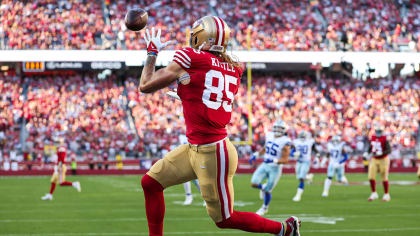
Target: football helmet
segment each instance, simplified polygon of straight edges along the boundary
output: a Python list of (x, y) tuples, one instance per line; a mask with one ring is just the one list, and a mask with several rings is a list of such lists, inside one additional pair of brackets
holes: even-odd
[(206, 16), (194, 22), (191, 33), (190, 42), (191, 47), (198, 50), (214, 51), (221, 52), (225, 52), (230, 39), (230, 35), (231, 31), (229, 27), (226, 22), (219, 17), (215, 16)]
[(375, 136), (377, 137), (381, 137), (383, 133), (383, 129), (384, 130), (382, 126), (378, 124), (377, 125), (376, 124), (374, 128), (375, 130)]
[(285, 122), (281, 120), (276, 120), (273, 126), (273, 132), (275, 136), (282, 136), (286, 134), (287, 126)]
[(334, 145), (340, 144), (338, 143), (341, 141), (341, 137), (337, 135), (335, 135), (334, 137), (333, 135), (332, 142)]
[(307, 137), (307, 132), (303, 130), (299, 132), (298, 137), (300, 139), (305, 140)]

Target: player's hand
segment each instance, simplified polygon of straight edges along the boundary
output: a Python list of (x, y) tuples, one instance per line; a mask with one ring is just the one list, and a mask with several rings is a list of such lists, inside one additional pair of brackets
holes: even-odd
[(369, 155), (368, 152), (364, 152), (363, 154), (363, 158), (364, 160), (368, 160), (369, 159)]
[(293, 157), (294, 155), (294, 158), (298, 159), (300, 155), (300, 152), (299, 151), (295, 151)]
[(250, 160), (249, 158), (249, 163), (254, 166), (255, 166), (257, 156), (258, 156), (257, 152), (256, 152), (252, 154)]
[(378, 152), (377, 150), (376, 154), (375, 152), (376, 156), (380, 156), (384, 153), (383, 152), (379, 150)]
[(146, 29), (146, 33), (144, 35), (144, 40), (146, 41), (147, 49), (147, 54), (156, 56), (161, 49), (162, 49), (171, 43), (173, 41), (161, 42), (160, 35), (161, 37), (161, 29), (158, 29), (156, 35), (155, 33), (155, 29), (156, 28), (152, 27), (151, 31), (151, 35), (148, 29)]

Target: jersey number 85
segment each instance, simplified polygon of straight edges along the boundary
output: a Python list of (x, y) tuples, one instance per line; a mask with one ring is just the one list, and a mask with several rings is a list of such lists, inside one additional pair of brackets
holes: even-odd
[[(205, 80), (205, 85), (206, 89), (203, 92), (202, 100), (204, 104), (208, 107), (212, 109), (217, 110), (223, 105), (223, 109), (227, 112), (232, 112), (232, 102), (234, 98), (234, 94), (229, 90), (230, 84), (237, 85), (237, 78), (229, 75), (223, 75), (221, 71), (211, 70), (206, 73)], [(216, 98), (215, 101), (210, 100), (212, 94), (216, 94)], [(213, 86), (213, 80), (217, 78), (217, 86)], [(223, 101), (223, 90), (225, 92), (227, 99)]]

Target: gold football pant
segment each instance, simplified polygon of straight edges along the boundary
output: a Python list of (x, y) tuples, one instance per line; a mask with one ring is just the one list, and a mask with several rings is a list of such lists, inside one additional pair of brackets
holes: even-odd
[(187, 144), (181, 145), (167, 154), (165, 157), (154, 164), (147, 174), (158, 182), (165, 188), (175, 185), (184, 183), (194, 179), (198, 179), (201, 190), (202, 198), (206, 201), (208, 214), (216, 223), (228, 219), (231, 215), (233, 211), (234, 196), (233, 183), (233, 176), (236, 171), (238, 162), (238, 157), (236, 149), (227, 138), (211, 145), (193, 145)]
[(389, 168), (390, 162), (389, 157), (384, 157), (386, 158), (378, 159), (372, 158), (369, 163), (368, 176), (369, 179), (374, 180), (376, 179), (376, 174), (379, 172), (381, 176), (383, 181), (384, 181), (388, 180)]
[(65, 164), (63, 164), (61, 168), (61, 172), (59, 169), (58, 173), (56, 173), (54, 172), (51, 178), (51, 183), (59, 184), (65, 182), (66, 175), (66, 171), (67, 169)]

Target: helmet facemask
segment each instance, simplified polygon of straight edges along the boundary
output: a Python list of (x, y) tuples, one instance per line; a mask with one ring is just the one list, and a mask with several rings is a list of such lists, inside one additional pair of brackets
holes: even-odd
[(282, 126), (277, 126), (276, 124), (273, 128), (273, 132), (276, 137), (278, 137), (282, 136), (286, 134), (286, 127)]

